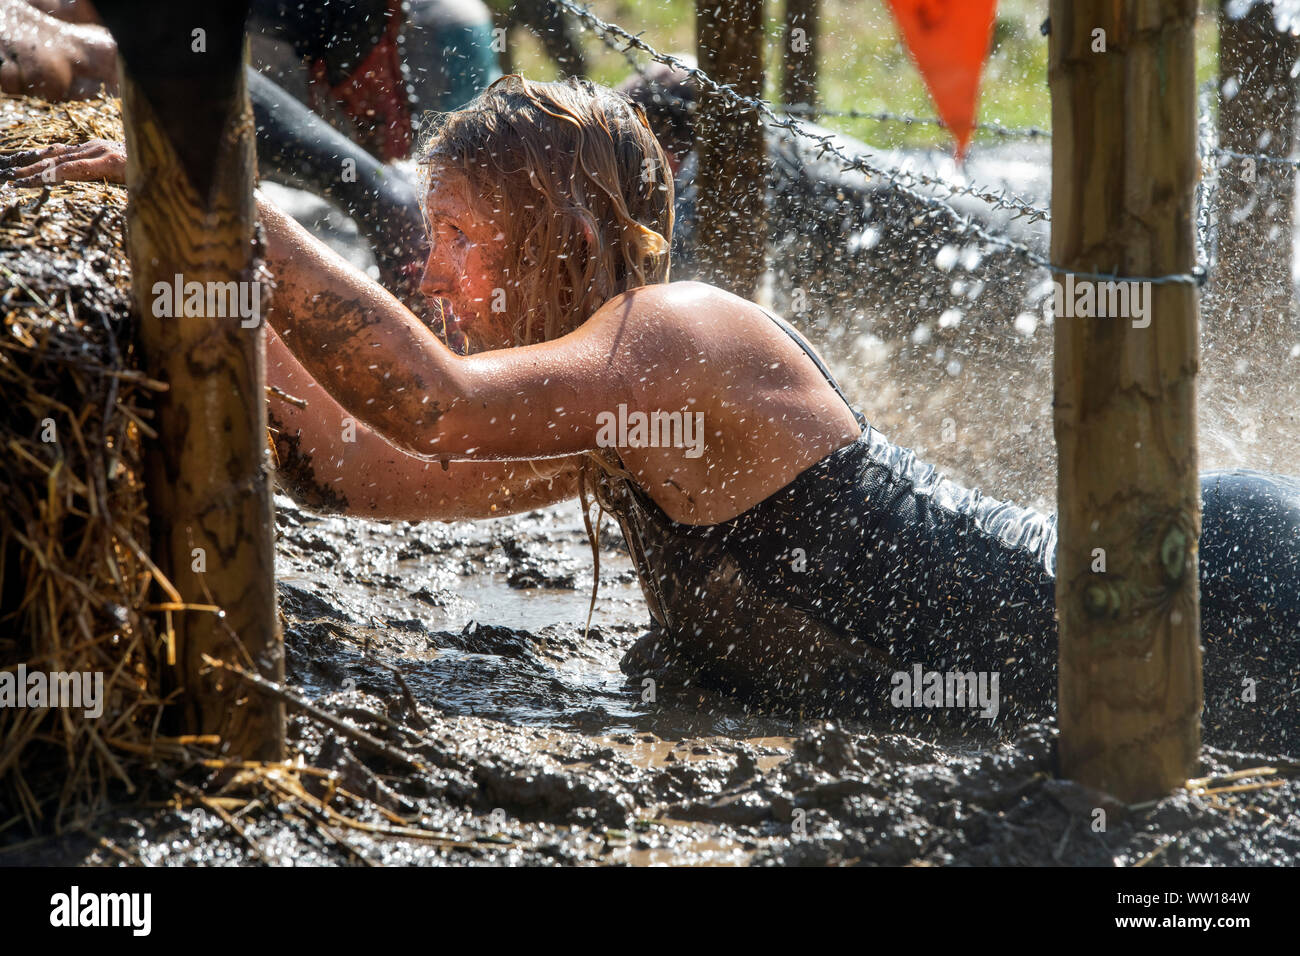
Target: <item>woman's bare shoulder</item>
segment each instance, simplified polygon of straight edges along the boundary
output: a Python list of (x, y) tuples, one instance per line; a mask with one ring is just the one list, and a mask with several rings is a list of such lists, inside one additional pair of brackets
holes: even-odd
[(695, 280), (680, 280), (664, 283), (655, 283), (635, 288), (614, 297), (602, 306), (601, 311), (612, 308), (655, 309), (664, 309), (684, 313), (693, 313), (701, 308), (722, 306), (731, 308), (748, 307), (758, 308), (754, 304), (743, 298), (706, 282)]
[(709, 283), (694, 279), (642, 286), (620, 294), (606, 302), (592, 317), (598, 325), (624, 333), (635, 333), (637, 339), (649, 338), (671, 352), (675, 346), (712, 352), (718, 349), (726, 350), (744, 330), (763, 320), (763, 310), (755, 303)]

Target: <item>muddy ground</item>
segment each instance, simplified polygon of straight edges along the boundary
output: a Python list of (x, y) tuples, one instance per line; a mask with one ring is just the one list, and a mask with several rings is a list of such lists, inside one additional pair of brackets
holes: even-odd
[[(342, 732), (291, 705), (291, 747), (304, 769), (250, 787), (236, 779), (206, 804), (193, 795), (202, 773), (169, 781), (78, 832), (0, 852), (0, 863), (293, 864), (473, 863), (504, 864), (1293, 865), (1300, 856), (1300, 787), (1295, 765), (1277, 756), (1205, 748), (1199, 775), (1213, 779), (1148, 806), (1130, 807), (1057, 777), (1054, 722), (959, 737), (930, 728), (774, 718), (677, 681), (648, 688), (619, 664), (650, 621), (626, 552), (609, 522), (601, 539), (601, 581), (591, 631), (583, 638), (593, 566), (576, 501), (526, 515), (474, 523), (383, 523), (312, 515), (278, 496), (278, 566), (290, 688), (310, 705), (348, 724)], [(1042, 280), (1006, 263), (945, 249), (941, 236), (922, 265), (893, 263), (895, 277), (841, 270), (840, 281), (816, 290), (814, 310), (795, 319), (823, 349), (853, 398), (879, 428), (962, 480), (1027, 505), (1052, 509), (1055, 461), (1051, 433), (1051, 328), (1041, 318)], [(1206, 314), (1202, 417), (1203, 466), (1250, 466), (1297, 473), (1295, 325), (1245, 331), (1222, 328)], [(348, 223), (317, 222), (346, 248)], [(847, 310), (844, 304), (866, 287), (877, 291)]]
[[(896, 865), (995, 864), (1085, 865), (1292, 864), (1300, 854), (1300, 782), (1287, 774), (1211, 781), (1206, 790), (1268, 782), (1268, 789), (1176, 794), (1150, 807), (1130, 808), (1056, 776), (1054, 724), (1031, 725), (1003, 740), (947, 737), (920, 729), (908, 735), (865, 724), (777, 719), (750, 714), (733, 701), (684, 688), (658, 687), (654, 702), (618, 665), (648, 619), (624, 553), (605, 535), (600, 595), (591, 634), (582, 640), (592, 563), (575, 505), (477, 524), (390, 524), (314, 516), (280, 498), (278, 552), (290, 685), (307, 700), (372, 735), (365, 742), (290, 707), (292, 748), (307, 766), (332, 772), (332, 780), (300, 772), (307, 791), (319, 797), (332, 785), (338, 820), (308, 813), (290, 791), (229, 787), (224, 813), (186, 801), (181, 808), (125, 804), (86, 830), (0, 855), (6, 863), (285, 864), (873, 864)], [(1279, 764), (1273, 757), (1206, 749), (1201, 773), (1208, 776)], [(202, 783), (193, 773), (180, 786)]]

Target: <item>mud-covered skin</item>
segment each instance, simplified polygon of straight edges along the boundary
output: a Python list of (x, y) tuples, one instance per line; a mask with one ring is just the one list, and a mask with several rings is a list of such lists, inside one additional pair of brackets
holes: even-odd
[(344, 514), (348, 512), (348, 498), (323, 484), (316, 479), (311, 456), (301, 448), (301, 438), (298, 430), (289, 428), (268, 408), (268, 420), (274, 444), (276, 463), (276, 479), (279, 485), (298, 503), (319, 513)]
[[(393, 318), (403, 311), (380, 288), (342, 281), (341, 290), (312, 287), (309, 276), (331, 275), (336, 263), (320, 257), (313, 268), (305, 268), (300, 275), (277, 264), (279, 286), (269, 316), (272, 326), (305, 367), (342, 407), (352, 411), (360, 421), (393, 440), (395, 432), (420, 437), (421, 453), (435, 450), (425, 445), (436, 432), (444, 410), (417, 363), (392, 357), (419, 354), (426, 328), (414, 320), (406, 324)], [(271, 236), (272, 260), (293, 254), (294, 246), (284, 247), (281, 232), (295, 228), (274, 208), (263, 204), (261, 211)], [(320, 255), (319, 249), (297, 250), (298, 254)], [(375, 336), (383, 343), (384, 349), (376, 348)]]
[[(391, 414), (400, 408), (406, 412), (406, 418), (433, 433), (443, 412), (438, 402), (422, 401), (428, 387), (423, 377), (406, 364), (401, 367), (383, 363), (365, 352), (359, 333), (371, 326), (383, 324), (383, 316), (362, 302), (326, 289), (310, 294), (302, 308), (312, 319), (278, 331), (297, 356), (327, 353), (338, 367), (366, 369), (364, 375), (338, 376), (329, 382), (330, 393), (342, 407), (368, 411), (379, 402), (386, 402), (385, 411)], [(389, 380), (409, 382), (405, 394), (397, 394), (384, 388)]]
[[(382, 322), (383, 317), (366, 308), (363, 302), (329, 291), (312, 293), (308, 300), (313, 321), (297, 323), (291, 332), (281, 334), (288, 340), (292, 338), (298, 348), (318, 349), (337, 354), (340, 362), (345, 363), (349, 356), (359, 354), (354, 340), (358, 332)], [(341, 405), (348, 406), (344, 396), (337, 396)], [(423, 389), (423, 380), (417, 377), (413, 380)], [(363, 393), (355, 392), (345, 397), (350, 398)]]
[(52, 101), (87, 98), (95, 95), (103, 86), (111, 93), (118, 91), (115, 64), (116, 47), (108, 31), (99, 25), (67, 22), (46, 14), (22, 0), (0, 0), (0, 92), (33, 95)]

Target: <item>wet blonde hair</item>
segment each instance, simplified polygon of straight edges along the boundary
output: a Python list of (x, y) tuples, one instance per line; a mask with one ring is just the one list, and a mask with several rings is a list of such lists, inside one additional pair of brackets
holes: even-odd
[[(642, 108), (624, 95), (586, 80), (571, 77), (559, 82), (535, 82), (512, 73), (499, 78), (459, 111), (430, 116), (418, 160), (428, 173), (448, 169), (464, 173), (474, 193), (502, 224), (506, 304), (516, 346), (557, 338), (575, 329), (610, 298), (640, 286), (669, 281), (674, 196), (672, 172)], [(595, 236), (589, 245), (584, 226)]]

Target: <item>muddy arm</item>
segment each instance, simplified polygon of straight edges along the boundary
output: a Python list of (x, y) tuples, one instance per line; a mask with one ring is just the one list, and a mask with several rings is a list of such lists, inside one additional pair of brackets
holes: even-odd
[[(266, 237), (266, 261), (277, 285), (265, 317), (305, 367), (342, 406), (400, 450), (421, 459), (507, 460), (553, 458), (596, 449), (600, 416), (634, 393), (629, 380), (643, 381), (649, 353), (663, 357), (647, 322), (632, 322), (633, 294), (615, 296), (575, 331), (552, 341), (459, 357), (395, 299), (264, 199), (259, 204)], [(681, 391), (682, 382), (656, 379), (656, 397), (665, 402), (665, 388)]]
[[(532, 461), (484, 462), (456, 461), (446, 464), (414, 458), (393, 447), (365, 425), (357, 422), (312, 378), (273, 331), (267, 330), (267, 381), (275, 390), (268, 399), (268, 414), (273, 433), (277, 462), (277, 479), (283, 491), (304, 507), (320, 512), (357, 515), (382, 520), (456, 520), (492, 517), (527, 511), (576, 496), (579, 459), (574, 457)], [(308, 403), (305, 408), (285, 398), (284, 394)]]
[(107, 30), (100, 26), (57, 19), (22, 0), (0, 0), (0, 92), (33, 95), (54, 101), (84, 98), (96, 94), (101, 85), (116, 93), (117, 81), (115, 61), (116, 46)]

